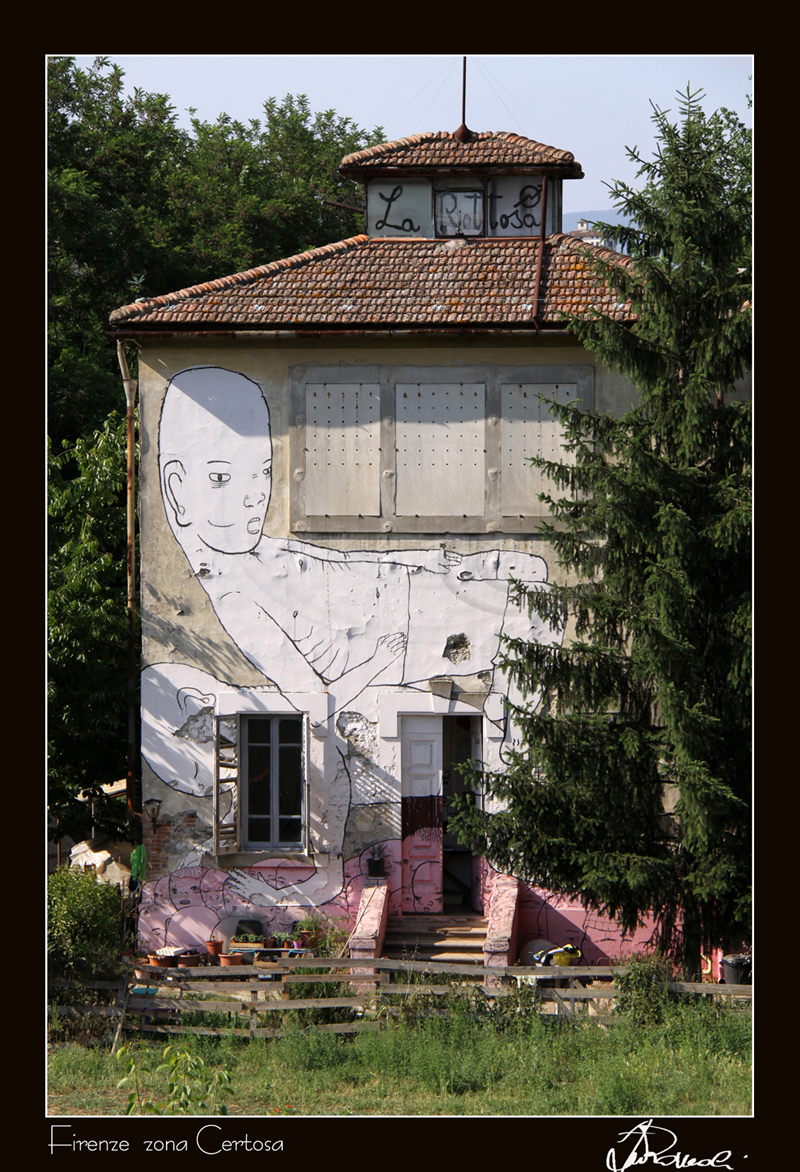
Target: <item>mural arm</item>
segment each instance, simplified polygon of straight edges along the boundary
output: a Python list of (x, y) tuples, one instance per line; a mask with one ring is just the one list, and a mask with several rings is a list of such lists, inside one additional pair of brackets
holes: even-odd
[(407, 550), (396, 550), (384, 553), (372, 551), (351, 551), (346, 556), (348, 561), (357, 562), (371, 562), (377, 564), (389, 564), (405, 566), (413, 571), (423, 569), (433, 573), (446, 574), (461, 563), (462, 559), (461, 555), (440, 547), (435, 549)]
[(404, 656), (407, 645), (407, 634), (400, 632), (396, 632), (379, 638), (374, 656), (345, 672), (335, 682), (336, 712), (347, 708), (361, 693), (369, 685), (376, 682), (381, 674), (392, 664)]
[(403, 657), (407, 644), (407, 633), (398, 631), (385, 635), (378, 639), (372, 655), (334, 679), (327, 677), (314, 668), (302, 651), (263, 605), (256, 603), (247, 608), (239, 592), (232, 592), (216, 602), (217, 612), (225, 628), (249, 660), (283, 692), (317, 692), (334, 686), (337, 711), (350, 703), (391, 665)]
[(315, 559), (319, 562), (350, 564), (366, 563), (371, 564), (390, 564), (404, 566), (412, 569), (425, 569), (434, 573), (445, 574), (462, 562), (462, 556), (455, 552), (440, 547), (433, 549), (397, 550), (386, 552), (371, 550), (356, 550), (342, 551), (293, 539), (280, 540), (280, 547), (290, 552)]

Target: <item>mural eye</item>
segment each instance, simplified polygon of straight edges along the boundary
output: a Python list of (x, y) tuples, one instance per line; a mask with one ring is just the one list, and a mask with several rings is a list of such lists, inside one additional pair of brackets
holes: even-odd
[(271, 465), (266, 465), (263, 470), (263, 475), (267, 478), (271, 478), (272, 472)]
[(220, 486), (230, 481), (230, 474), (223, 472), (211, 472), (209, 475), (209, 479), (213, 485)]

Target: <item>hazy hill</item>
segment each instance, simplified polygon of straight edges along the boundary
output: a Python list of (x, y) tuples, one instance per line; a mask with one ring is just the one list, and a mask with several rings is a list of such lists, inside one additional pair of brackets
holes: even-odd
[(563, 212), (562, 219), (563, 232), (576, 231), (579, 219), (584, 219), (591, 223), (596, 220), (611, 224), (623, 223), (627, 218), (621, 213), (612, 209), (605, 210), (595, 210), (572, 212)]

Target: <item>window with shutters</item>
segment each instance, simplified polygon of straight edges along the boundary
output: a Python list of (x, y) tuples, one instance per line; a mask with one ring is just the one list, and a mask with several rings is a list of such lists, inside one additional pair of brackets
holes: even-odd
[(592, 408), (595, 369), (590, 366), (344, 366), (297, 368), (292, 371), (293, 427), (290, 440), (291, 482), (290, 506), (291, 528), (296, 532), (389, 533), (470, 533), (530, 531), (547, 514), (538, 496), (551, 485), (530, 462), (531, 457), (568, 461), (561, 429), (545, 400)]
[(215, 854), (249, 851), (302, 850), (306, 844), (305, 806), (306, 786), (305, 719), (300, 715), (247, 714), (217, 718), (217, 764), (214, 797), (215, 819)]

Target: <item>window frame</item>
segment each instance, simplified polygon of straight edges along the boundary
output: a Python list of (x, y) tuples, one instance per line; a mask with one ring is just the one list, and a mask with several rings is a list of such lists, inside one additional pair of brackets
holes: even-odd
[[(481, 240), (523, 238), (540, 238), (542, 223), (525, 224), (526, 214), (516, 203), (510, 210), (498, 208), (498, 201), (507, 198), (507, 193), (500, 194), (498, 185), (518, 185), (520, 195), (525, 186), (547, 185), (547, 212), (546, 237), (562, 230), (563, 177), (543, 172), (448, 172), (423, 175), (377, 175), (368, 179), (366, 185), (366, 234), (373, 239), (415, 238), (445, 240), (461, 237)], [(473, 194), (481, 196), (481, 228), (459, 229), (457, 221), (448, 216), (440, 198), (449, 194), (456, 196)], [(391, 207), (406, 187), (412, 191), (408, 201), (398, 208)], [(451, 220), (449, 227), (442, 225), (445, 217)], [(541, 195), (535, 207), (541, 207)]]
[[(313, 855), (310, 826), (312, 758), (312, 739), (326, 738), (328, 734), (328, 692), (283, 695), (271, 689), (218, 694), (215, 718), (215, 759), (213, 797), (213, 852), (215, 856), (246, 855), (251, 859), (281, 856), (310, 859)], [(248, 718), (295, 719), (301, 720), (301, 840), (291, 843), (249, 842), (246, 832), (247, 801), (246, 796), (246, 774), (247, 752), (241, 753)], [(224, 738), (223, 725), (235, 724), (235, 744)], [(270, 778), (274, 788), (279, 784), (279, 773)], [(233, 794), (230, 806), (223, 799), (225, 794)]]
[[(550, 386), (561, 383), (576, 384), (576, 399), (582, 411), (592, 410), (594, 399), (594, 367), (590, 365), (451, 365), (432, 366), (412, 365), (341, 365), (336, 367), (305, 365), (290, 369), (291, 412), (293, 423), (289, 439), (290, 529), (298, 533), (456, 534), (509, 533), (530, 532), (552, 517), (537, 500), (529, 513), (503, 516), (502, 499), (503, 386), (517, 384)], [(398, 459), (397, 448), (396, 387), (406, 383), (435, 385), (454, 384), (481, 384), (485, 387), (484, 448), (484, 506), (482, 514), (437, 514), (402, 516), (396, 512)], [(373, 474), (378, 484), (381, 511), (376, 515), (306, 513), (306, 388), (320, 384), (377, 386), (380, 405), (378, 464)]]
[[(305, 719), (301, 714), (275, 713), (253, 713), (239, 716), (240, 755), (239, 796), (241, 811), (241, 846), (244, 851), (296, 851), (304, 846), (305, 815), (305, 794), (307, 774), (306, 761)], [(251, 796), (250, 757), (252, 749), (268, 747), (263, 744), (257, 745), (251, 738), (252, 721), (270, 722), (269, 754), (270, 758), (269, 805), (270, 840), (250, 838), (250, 818), (262, 816), (252, 814), (250, 807)], [(281, 748), (300, 748), (299, 775), (299, 815), (282, 814), (280, 808), (281, 796)], [(281, 741), (280, 722), (289, 720), (294, 721), (300, 725), (299, 740), (289, 745)], [(291, 840), (282, 840), (280, 828), (283, 820), (288, 817), (299, 823), (299, 837)]]

